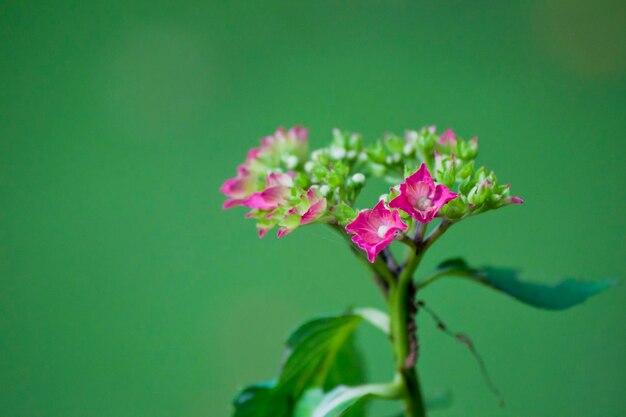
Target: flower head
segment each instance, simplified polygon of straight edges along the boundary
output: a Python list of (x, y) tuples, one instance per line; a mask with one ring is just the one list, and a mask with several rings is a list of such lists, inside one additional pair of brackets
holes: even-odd
[(367, 253), (368, 260), (373, 263), (378, 253), (388, 246), (392, 241), (396, 239), (398, 232), (407, 229), (407, 225), (402, 221), (398, 212), (389, 210), (385, 206), (383, 201), (379, 201), (374, 208), (361, 211), (355, 219), (345, 227), (346, 231), (354, 234), (351, 240)]
[(425, 163), (422, 163), (418, 171), (406, 178), (404, 182), (400, 186), (400, 195), (390, 201), (389, 206), (393, 208), (401, 209), (417, 220), (422, 223), (427, 223), (433, 220), (438, 211), (447, 203), (457, 197), (457, 194), (450, 191), (446, 186), (441, 184), (435, 185)]

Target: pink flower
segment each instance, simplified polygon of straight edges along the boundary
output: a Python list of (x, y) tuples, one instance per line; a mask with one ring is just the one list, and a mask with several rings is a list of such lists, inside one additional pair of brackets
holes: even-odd
[(320, 191), (314, 188), (310, 188), (306, 193), (306, 197), (302, 196), (303, 201), (289, 210), (286, 214), (282, 225), (278, 231), (277, 237), (280, 238), (291, 232), (300, 226), (302, 226), (313, 222), (317, 220), (326, 212), (327, 206), (327, 202), (326, 198), (321, 197)]
[(382, 201), (379, 201), (377, 205), (371, 210), (364, 210), (359, 213), (355, 220), (348, 224), (345, 228), (347, 232), (355, 234), (351, 240), (367, 253), (368, 260), (373, 263), (378, 253), (388, 246), (397, 236), (398, 232), (407, 229), (407, 225), (402, 221), (398, 212), (387, 209)]
[(512, 197), (508, 197), (506, 200), (508, 204), (523, 204), (524, 202), (524, 200), (519, 197), (515, 196), (510, 196)]
[(441, 134), (439, 138), (439, 144), (446, 146), (447, 145), (455, 146), (457, 142), (456, 136), (453, 130), (452, 129), (448, 129)]
[(225, 209), (241, 205), (245, 199), (249, 197), (254, 190), (255, 183), (255, 179), (244, 166), (239, 166), (237, 170), (237, 177), (226, 180), (220, 188), (220, 191), (230, 198), (224, 202), (223, 207)]
[(404, 180), (406, 181), (400, 185), (400, 195), (393, 199), (389, 204), (390, 207), (403, 210), (421, 223), (427, 223), (433, 220), (438, 211), (447, 203), (457, 197), (457, 194), (452, 192), (445, 186), (441, 184), (435, 185), (425, 163), (422, 163), (419, 170)]
[(253, 193), (241, 203), (244, 205), (254, 209), (267, 210), (273, 210), (283, 204), (289, 195), (290, 190), (293, 185), (293, 180), (290, 174), (272, 173), (268, 175), (266, 182), (266, 188), (262, 191)]

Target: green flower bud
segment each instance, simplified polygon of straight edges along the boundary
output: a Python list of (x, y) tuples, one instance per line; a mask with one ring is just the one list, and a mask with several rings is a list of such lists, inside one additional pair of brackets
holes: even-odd
[(477, 184), (470, 192), (468, 196), (468, 201), (472, 204), (478, 206), (483, 204), (487, 198), (491, 194), (490, 183), (486, 181)]
[(405, 146), (405, 141), (401, 138), (394, 135), (390, 135), (385, 138), (385, 144), (387, 148), (391, 153), (395, 153), (399, 154), (403, 152), (404, 144)]
[(333, 171), (334, 172), (330, 172), (327, 176), (327, 182), (329, 186), (333, 188), (341, 186), (343, 182), (341, 177), (338, 173)]
[(457, 178), (462, 179), (467, 179), (471, 178), (474, 174), (474, 160), (469, 162), (461, 165), (457, 170)]
[(470, 177), (462, 181), (459, 188), (462, 194), (467, 195), (469, 194), (471, 190), (475, 187), (476, 183), (477, 182)]
[(308, 175), (305, 174), (301, 172), (298, 172), (295, 177), (294, 180), (294, 185), (300, 188), (304, 189), (308, 189), (311, 185), (311, 181)]
[(384, 164), (386, 155), (384, 148), (381, 142), (377, 141), (375, 145), (370, 146), (366, 151), (369, 159), (373, 162), (380, 164)]

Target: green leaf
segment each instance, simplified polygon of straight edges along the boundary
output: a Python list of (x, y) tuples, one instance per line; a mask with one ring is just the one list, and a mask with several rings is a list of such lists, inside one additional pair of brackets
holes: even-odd
[(564, 280), (554, 286), (530, 282), (520, 281), (518, 270), (509, 268), (496, 268), (492, 267), (470, 268), (463, 259), (456, 258), (445, 261), (440, 265), (436, 276), (449, 275), (455, 275), (465, 277), (503, 292), (520, 301), (536, 307), (551, 310), (563, 310), (584, 302), (588, 298), (609, 288), (616, 286), (617, 282), (613, 280), (606, 280), (595, 282), (587, 282), (570, 279)]
[(276, 388), (276, 381), (270, 381), (249, 386), (245, 388), (237, 395), (233, 401), (234, 410), (233, 417), (292, 417), (292, 402), (284, 393)]
[(364, 366), (363, 365), (364, 361), (361, 353), (357, 346), (354, 335), (350, 335), (337, 352), (333, 365), (329, 368), (324, 385), (324, 390), (328, 391), (340, 385), (356, 385), (364, 383), (366, 378)]
[(388, 391), (392, 389), (384, 385), (362, 385), (353, 387), (339, 386), (328, 393), (324, 393), (318, 389), (310, 390), (305, 393), (296, 407), (294, 417), (344, 417), (353, 416), (353, 412), (357, 409), (361, 410), (365, 403), (368, 397)]
[[(332, 316), (311, 320), (304, 323), (293, 332), (287, 342), (286, 358), (278, 380), (249, 386), (240, 392), (233, 402), (234, 408), (233, 417), (293, 417), (293, 407), (306, 389), (313, 388), (330, 390), (342, 384), (361, 384), (365, 378), (362, 359), (354, 341), (354, 330), (363, 319), (360, 315), (347, 314), (339, 316)], [(362, 407), (355, 406), (343, 417), (363, 417)]]
[(304, 390), (312, 386), (323, 387), (327, 376), (334, 364), (337, 354), (362, 320), (361, 316), (349, 314), (341, 316), (326, 317), (309, 321), (300, 326), (289, 338), (287, 343), (288, 355), (279, 378), (279, 386), (290, 392), (294, 398), (298, 398)]

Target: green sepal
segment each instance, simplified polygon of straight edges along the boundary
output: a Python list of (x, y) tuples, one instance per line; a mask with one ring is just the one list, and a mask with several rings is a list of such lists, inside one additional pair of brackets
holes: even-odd
[(358, 211), (344, 202), (341, 202), (335, 206), (334, 205), (333, 213), (337, 219), (338, 223), (343, 226), (347, 225), (349, 223), (357, 217)]

